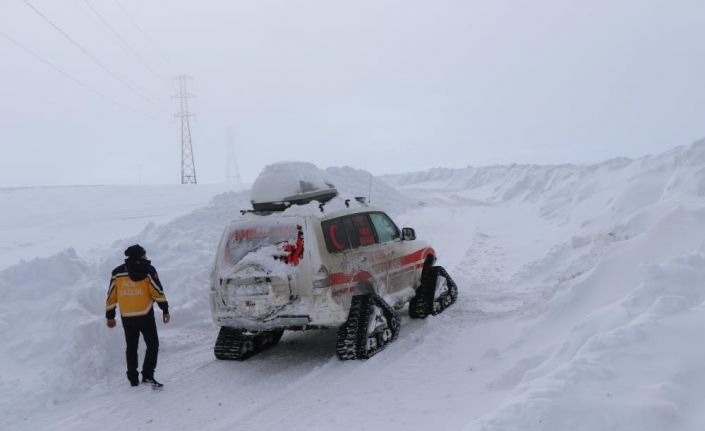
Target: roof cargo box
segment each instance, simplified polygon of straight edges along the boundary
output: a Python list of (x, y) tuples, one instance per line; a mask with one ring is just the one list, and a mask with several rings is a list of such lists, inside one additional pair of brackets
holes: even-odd
[(335, 186), (326, 180), (324, 172), (311, 163), (301, 162), (283, 162), (266, 166), (254, 182), (252, 189), (251, 202), (254, 211), (281, 211), (292, 205), (299, 204), (303, 205), (313, 201), (324, 203), (338, 195)]

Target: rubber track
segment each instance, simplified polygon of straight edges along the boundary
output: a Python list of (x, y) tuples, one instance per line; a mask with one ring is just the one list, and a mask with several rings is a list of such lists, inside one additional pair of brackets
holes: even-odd
[[(421, 285), (417, 290), (415, 295), (409, 303), (409, 316), (412, 318), (425, 318), (429, 315), (437, 315), (456, 302), (458, 295), (458, 290), (457, 285), (445, 269), (441, 266), (431, 266), (424, 269), (422, 274)], [(439, 276), (445, 277), (448, 287), (448, 291), (444, 293), (438, 298), (434, 300), (436, 281)], [(438, 310), (434, 306), (434, 302), (439, 304)]]
[(454, 304), (457, 300), (458, 296), (458, 289), (457, 285), (445, 269), (444, 267), (438, 266), (439, 272), (440, 275), (446, 278), (448, 286), (451, 299), (450, 305)]
[(352, 360), (356, 359), (357, 343), (357, 333), (360, 326), (359, 321), (361, 317), (361, 309), (368, 309), (369, 296), (354, 296), (352, 299), (347, 321), (339, 328), (337, 337), (336, 350), (337, 356), (342, 360)]
[[(283, 334), (284, 330), (275, 330), (258, 332), (257, 334), (246, 334), (243, 330), (234, 328), (225, 327), (221, 327), (214, 348), (215, 357), (220, 360), (244, 360), (264, 350), (277, 344)], [(249, 347), (245, 352), (242, 348), (248, 343)]]
[[(336, 349), (337, 356), (342, 360), (367, 359), (384, 349), (386, 345), (393, 341), (398, 337), (400, 330), (400, 320), (393, 309), (378, 295), (374, 294), (372, 295), (361, 295), (353, 297), (347, 321), (339, 328)], [(388, 324), (392, 332), (392, 336), (390, 340), (373, 351), (367, 351), (367, 331), (371, 309), (371, 305), (377, 305), (382, 309)]]
[(437, 273), (434, 266), (424, 267), (422, 272), (421, 283), (420, 287), (417, 290), (415, 295), (411, 300), (409, 304), (409, 316), (412, 318), (425, 318), (433, 311), (433, 301), (434, 289)]

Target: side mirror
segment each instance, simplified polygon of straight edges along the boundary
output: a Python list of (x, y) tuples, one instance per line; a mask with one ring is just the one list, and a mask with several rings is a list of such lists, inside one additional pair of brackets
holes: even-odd
[(407, 228), (409, 227), (405, 228), (402, 228), (402, 232), (401, 237), (403, 241), (408, 241), (415, 240), (416, 238), (415, 230), (412, 228)]

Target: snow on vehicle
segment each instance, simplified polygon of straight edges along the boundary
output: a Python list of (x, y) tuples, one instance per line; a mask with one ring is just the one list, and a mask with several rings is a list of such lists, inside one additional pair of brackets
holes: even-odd
[(277, 211), (284, 210), (292, 204), (305, 204), (315, 200), (319, 202), (325, 202), (338, 195), (334, 185), (329, 182), (318, 168), (311, 163), (299, 162), (269, 164), (258, 177), (252, 187), (252, 203), (254, 211)]
[(254, 184), (252, 197), (253, 207), (227, 226), (219, 243), (210, 292), (210, 302), (213, 320), (221, 328), (214, 349), (216, 358), (242, 360), (277, 343), (285, 330), (339, 328), (336, 353), (340, 359), (366, 359), (378, 352), (398, 336), (401, 321), (396, 311), (409, 304), (409, 317), (424, 318), (430, 314), (438, 314), (456, 301), (458, 288), (444, 269), (435, 265), (435, 251), (425, 241), (417, 240), (413, 228), (400, 229), (384, 211), (364, 205), (361, 200), (336, 198), (337, 192), (314, 165), (305, 162), (269, 165)]

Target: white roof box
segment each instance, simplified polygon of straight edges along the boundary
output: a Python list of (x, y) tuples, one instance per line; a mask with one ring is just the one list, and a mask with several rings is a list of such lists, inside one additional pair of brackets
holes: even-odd
[(251, 193), (251, 203), (255, 211), (281, 211), (294, 204), (306, 204), (314, 200), (324, 203), (337, 196), (337, 189), (326, 178), (325, 172), (321, 170), (312, 163), (302, 162), (281, 162), (266, 166), (254, 182)]

